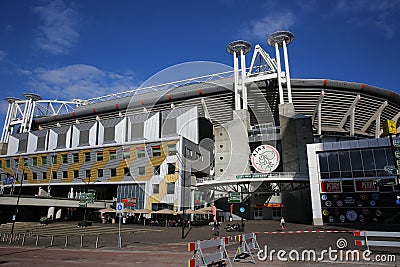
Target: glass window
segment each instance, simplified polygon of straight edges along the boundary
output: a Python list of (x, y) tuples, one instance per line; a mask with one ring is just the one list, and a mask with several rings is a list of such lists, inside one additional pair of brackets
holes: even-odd
[(154, 166), (153, 171), (154, 171), (154, 175), (159, 175), (160, 173), (160, 166), (158, 165), (159, 166)]
[(14, 164), (15, 167), (18, 167), (19, 165), (19, 159), (15, 159)]
[(33, 180), (37, 180), (37, 173), (35, 172), (33, 173), (32, 174), (32, 178)]
[(57, 156), (56, 155), (52, 155), (52, 164), (57, 164)]
[(42, 172), (42, 180), (47, 180), (47, 173), (46, 172)]
[(97, 170), (98, 174), (98, 177), (103, 177), (103, 169), (99, 169)]
[(116, 150), (111, 150), (109, 151), (110, 155), (110, 160), (115, 160), (117, 158), (116, 155)]
[(110, 171), (110, 176), (112, 177), (116, 177), (117, 175), (117, 173), (116, 168), (111, 168)]
[(67, 179), (68, 177), (68, 171), (63, 171), (62, 173), (62, 177), (63, 179)]
[(153, 194), (159, 194), (159, 184), (153, 184)]
[(62, 157), (62, 162), (64, 163), (68, 163), (68, 155), (67, 154), (63, 154)]
[(85, 152), (84, 155), (84, 160), (85, 162), (89, 162), (91, 159), (90, 152)]
[(342, 151), (338, 152), (340, 167), (340, 169), (342, 172), (347, 171), (351, 171), (350, 159), (350, 155), (348, 151)]
[(145, 175), (145, 167), (143, 166), (138, 168), (139, 174), (141, 176)]
[(330, 152), (328, 155), (329, 172), (337, 172), (339, 171), (339, 167), (338, 154), (337, 152)]
[(77, 179), (79, 178), (79, 170), (74, 170), (74, 178)]
[(89, 170), (85, 170), (85, 176), (86, 178), (90, 178), (91, 176), (91, 171)]
[(57, 179), (58, 178), (57, 175), (57, 171), (53, 171), (52, 174), (52, 179)]
[(74, 163), (78, 163), (79, 161), (79, 153), (73, 153), (73, 161)]
[(391, 148), (386, 148), (385, 151), (386, 156), (387, 160), (388, 166), (394, 166), (395, 164), (394, 165), (393, 154)]
[(175, 155), (176, 153), (176, 144), (172, 144), (168, 145), (168, 153), (169, 157), (171, 155)]
[(161, 154), (160, 145), (156, 145), (158, 146), (151, 146), (152, 150), (152, 157), (157, 157), (161, 156)]
[(103, 152), (102, 151), (98, 151), (96, 154), (96, 160), (99, 161), (103, 161)]
[(175, 192), (175, 183), (167, 183), (167, 194), (174, 194)]
[(10, 166), (10, 161), (8, 158), (6, 161), (6, 167), (9, 168)]
[(123, 151), (123, 159), (129, 159), (130, 157), (130, 148), (124, 148)]
[(137, 150), (137, 158), (145, 158), (146, 154), (145, 156), (145, 148), (143, 147), (138, 147)]
[(28, 174), (27, 173), (23, 173), (23, 180), (28, 180)]
[(3, 168), (2, 160), (0, 160), (0, 168)]
[(327, 172), (329, 171), (328, 162), (327, 157), (328, 159), (328, 154), (326, 153), (320, 153), (319, 155), (318, 153), (319, 160), (320, 170), (321, 174), (323, 172)]
[(375, 161), (375, 165), (376, 169), (380, 169), (380, 170), (384, 169), (385, 166), (388, 166), (388, 163), (386, 157), (385, 150), (383, 149), (374, 149), (373, 152)]
[(124, 175), (127, 176), (131, 176), (130, 169), (127, 167), (125, 167), (124, 170)]
[(23, 160), (23, 166), (28, 166), (28, 160), (29, 159), (25, 158)]
[(37, 157), (33, 157), (32, 160), (32, 166), (37, 166)]
[(46, 165), (47, 163), (47, 156), (42, 156), (41, 160), (42, 158), (42, 165)]
[(361, 151), (363, 162), (364, 170), (374, 170), (375, 168), (374, 159), (372, 150), (365, 150)]
[(168, 174), (175, 174), (175, 163), (168, 163)]
[(361, 152), (358, 150), (353, 150), (355, 151), (350, 151), (351, 164), (353, 172), (355, 170), (363, 170), (362, 160), (361, 156)]

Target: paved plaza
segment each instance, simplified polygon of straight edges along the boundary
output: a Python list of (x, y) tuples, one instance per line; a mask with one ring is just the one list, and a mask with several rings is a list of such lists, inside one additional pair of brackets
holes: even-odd
[[(193, 254), (187, 251), (187, 243), (199, 240), (211, 239), (213, 235), (212, 226), (198, 226), (185, 229), (185, 239), (181, 238), (182, 230), (178, 227), (157, 227), (129, 224), (121, 224), (122, 248), (118, 249), (118, 224), (98, 224), (85, 228), (77, 227), (76, 222), (62, 223), (54, 223), (47, 225), (42, 225), (38, 223), (26, 222), (16, 223), (14, 231), (18, 237), (10, 243), (1, 240), (0, 261), (1, 266), (153, 266), (187, 266), (187, 262)], [(316, 227), (309, 225), (294, 224), (288, 223), (284, 232), (279, 232), (279, 223), (274, 221), (248, 221), (246, 225), (246, 232), (257, 232), (257, 240), (263, 250), (268, 245), (268, 252), (281, 250), (290, 251), (316, 250), (318, 256), (322, 250), (330, 248), (337, 249), (337, 239), (344, 239), (347, 243), (345, 249), (357, 249), (361, 251), (367, 249), (363, 247), (355, 247), (353, 234), (350, 229), (331, 227)], [(340, 263), (344, 266), (397, 266), (395, 262), (386, 263), (370, 262), (346, 262), (338, 260), (332, 262), (327, 256), (322, 262), (304, 261), (280, 261), (274, 253), (272, 260), (261, 261), (254, 255), (256, 266), (336, 266)], [(241, 233), (235, 232), (226, 232), (223, 228), (227, 225), (223, 223), (220, 229), (220, 236), (227, 236), (230, 242), (227, 246), (227, 251), (233, 266), (253, 266), (254, 264), (245, 261), (241, 262), (232, 262), (238, 245), (236, 236)], [(378, 254), (389, 254), (398, 256), (400, 252), (395, 249), (380, 249), (372, 252)], [(0, 233), (9, 233), (11, 229), (11, 224), (0, 225)]]

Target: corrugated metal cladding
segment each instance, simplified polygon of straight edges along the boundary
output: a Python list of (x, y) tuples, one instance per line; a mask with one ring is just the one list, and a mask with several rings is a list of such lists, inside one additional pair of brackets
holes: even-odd
[[(381, 122), (394, 117), (400, 110), (400, 96), (393, 92), (380, 88), (358, 83), (319, 79), (292, 79), (292, 92), (293, 102), (296, 112), (306, 115), (312, 116), (316, 107), (316, 103), (321, 92), (325, 90), (325, 97), (322, 103), (322, 130), (337, 129), (344, 115), (357, 95), (361, 95), (361, 100), (356, 108), (356, 133), (368, 135), (374, 135), (375, 130), (374, 123), (365, 132), (361, 132), (364, 126), (384, 101), (388, 101), (388, 106), (382, 111)], [(204, 113), (201, 99), (204, 99), (211, 117), (213, 124), (218, 125), (231, 120), (234, 107), (234, 95), (232, 91), (232, 80), (223, 79), (220, 83), (212, 84), (193, 84), (176, 88), (166, 91), (158, 91), (135, 95), (133, 99), (129, 97), (102, 102), (80, 107), (77, 110), (86, 112), (84, 117), (79, 118), (80, 123), (94, 121), (97, 115), (102, 119), (116, 118), (126, 111), (127, 115), (136, 114), (142, 114), (149, 111), (155, 112), (160, 111), (167, 111), (172, 109), (171, 104), (175, 107), (192, 107), (197, 106), (201, 117)], [(248, 91), (250, 116), (251, 124), (271, 123), (272, 118), (279, 126), (279, 97), (276, 80), (259, 81), (254, 85), (250, 86)], [(75, 123), (75, 119), (72, 115), (69, 119), (55, 121), (51, 118), (40, 119), (43, 128), (54, 128), (58, 122), (62, 125), (70, 125)], [(288, 102), (287, 90), (284, 85), (284, 100)], [(107, 112), (99, 114), (93, 114), (93, 108), (99, 113), (99, 108)], [(348, 131), (349, 123), (347, 121), (342, 131)], [(131, 99), (134, 102), (126, 109)], [(120, 110), (114, 109), (117, 103)]]
[(107, 128), (108, 127), (113, 127), (123, 120), (123, 118), (114, 118), (110, 119), (102, 120), (100, 122), (103, 126), (103, 127)]

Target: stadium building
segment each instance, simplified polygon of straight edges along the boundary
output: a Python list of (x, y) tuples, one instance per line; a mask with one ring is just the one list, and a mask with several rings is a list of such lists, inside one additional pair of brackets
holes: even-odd
[[(397, 93), (365, 84), (325, 79), (298, 79), (290, 77), (287, 46), (294, 40), (291, 32), (276, 32), (266, 40), (275, 49), (275, 60), (259, 44), (254, 47), (250, 67), (246, 67), (246, 54), (252, 50), (251, 44), (245, 41), (234, 41), (225, 48), (233, 57), (233, 71), (220, 73), (142, 88), (86, 100), (58, 101), (43, 100), (36, 94), (24, 94), (24, 100), (8, 97), (9, 106), (1, 139), (0, 173), (3, 184), (0, 201), (5, 221), (10, 221), (15, 211), (15, 201), (22, 199), (17, 220), (36, 218), (48, 213), (49, 208), (60, 217), (70, 219), (78, 218), (83, 214), (76, 200), (85, 192), (94, 192), (95, 203), (87, 206), (92, 209), (99, 203), (108, 204), (125, 200), (129, 208), (154, 210), (169, 209), (177, 211), (189, 208), (196, 209), (213, 203), (228, 213), (233, 203), (233, 213), (248, 219), (277, 219), (283, 215), (288, 221), (311, 223), (316, 225), (331, 224), (399, 223), (396, 200), (399, 189), (397, 181), (397, 143), (397, 122), (400, 115), (400, 97)], [(388, 122), (391, 130), (385, 129)]]

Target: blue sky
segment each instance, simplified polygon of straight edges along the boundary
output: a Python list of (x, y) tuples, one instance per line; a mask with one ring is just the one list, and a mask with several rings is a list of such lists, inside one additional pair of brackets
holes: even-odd
[[(360, 82), (399, 92), (400, 49), (400, 0), (260, 1), (255, 0), (179, 1), (161, 1), (93, 0), (65, 1), (1, 0), (0, 8), (0, 98), (11, 96), (20, 97), (22, 92), (35, 92), (47, 99), (69, 100), (75, 98), (88, 98), (126, 90), (136, 87), (161, 70), (176, 64), (194, 61), (209, 61), (232, 65), (232, 58), (225, 50), (226, 45), (233, 40), (242, 39), (261, 46), (275, 58), (274, 50), (266, 44), (266, 36), (277, 30), (289, 30), (295, 34), (294, 42), (289, 47), (291, 78), (321, 78)], [(4, 119), (7, 101), (0, 101), (0, 122)]]

